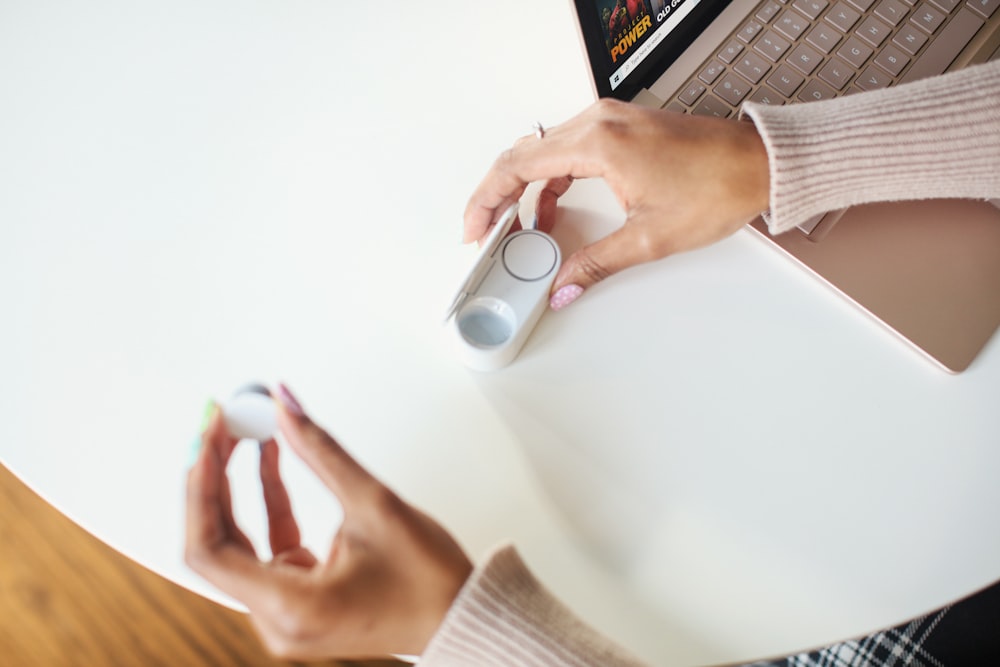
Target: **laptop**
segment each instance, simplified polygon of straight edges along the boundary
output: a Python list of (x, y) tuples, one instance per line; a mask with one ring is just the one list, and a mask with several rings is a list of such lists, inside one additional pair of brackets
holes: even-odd
[[(746, 99), (766, 104), (807, 103), (908, 82), (1000, 57), (1000, 0), (572, 0), (595, 94), (685, 113), (733, 117)], [(887, 329), (948, 372), (957, 373), (969, 367), (1000, 325), (1000, 202), (937, 200), (860, 206), (821, 215), (784, 234), (772, 238), (760, 218), (750, 225), (759, 235), (884, 325)]]

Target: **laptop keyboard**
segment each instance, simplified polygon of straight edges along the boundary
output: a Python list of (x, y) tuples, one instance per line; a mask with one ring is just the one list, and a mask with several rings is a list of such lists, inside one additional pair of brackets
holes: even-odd
[(698, 73), (665, 104), (665, 108), (694, 114), (731, 117), (745, 100), (768, 104), (822, 100), (943, 73), (998, 8), (1000, 0), (763, 0), (748, 19), (724, 41), (721, 49), (698, 69)]

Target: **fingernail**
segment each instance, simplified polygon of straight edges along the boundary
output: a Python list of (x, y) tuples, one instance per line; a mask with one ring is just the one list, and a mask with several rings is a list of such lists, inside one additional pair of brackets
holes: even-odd
[(203, 439), (202, 435), (212, 420), (217, 405), (213, 400), (209, 399), (204, 405), (199, 433), (191, 441), (188, 454), (187, 467), (192, 467), (197, 460), (203, 445)]
[(278, 395), (277, 397), (284, 407), (292, 414), (296, 416), (304, 416), (304, 411), (301, 405), (284, 383), (279, 383), (278, 388)]
[(208, 399), (203, 407), (202, 417), (199, 432), (204, 432), (210, 424), (217, 406), (216, 402), (212, 399)]
[(584, 290), (581, 286), (574, 284), (570, 284), (564, 286), (555, 292), (550, 299), (550, 306), (552, 310), (557, 311), (567, 306), (578, 298), (582, 294)]

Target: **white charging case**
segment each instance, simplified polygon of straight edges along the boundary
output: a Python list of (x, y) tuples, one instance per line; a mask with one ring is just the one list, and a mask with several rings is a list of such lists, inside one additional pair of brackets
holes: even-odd
[(446, 316), (447, 331), (459, 359), (470, 368), (481, 371), (491, 371), (504, 367), (514, 360), (548, 305), (550, 288), (561, 265), (561, 254), (557, 243), (548, 234), (531, 229), (509, 233), (517, 214), (518, 204), (509, 207), (494, 227), (468, 277), (456, 296)]

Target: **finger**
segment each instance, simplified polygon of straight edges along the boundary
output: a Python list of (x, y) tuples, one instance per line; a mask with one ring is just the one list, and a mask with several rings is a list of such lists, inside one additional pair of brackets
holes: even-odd
[(282, 552), (274, 557), (271, 562), (271, 566), (282, 566), (286, 565), (308, 569), (315, 567), (319, 561), (313, 553), (304, 547), (299, 546), (293, 549)]
[(204, 444), (197, 460), (188, 474), (186, 500), (185, 558), (190, 567), (227, 594), (245, 603), (265, 589), (266, 583), (261, 577), (262, 570), (254, 552), (243, 543), (247, 539), (240, 533), (234, 535), (231, 510), (228, 506), (228, 485), (225, 481), (225, 459), (234, 444), (221, 425), (220, 413), (217, 408), (203, 435)]
[(537, 229), (546, 233), (551, 233), (555, 222), (556, 210), (558, 199), (567, 192), (573, 182), (573, 178), (569, 176), (550, 179), (538, 195), (536, 206), (536, 221)]
[(225, 475), (220, 494), (220, 505), (222, 513), (222, 519), (229, 539), (235, 544), (256, 557), (256, 551), (252, 543), (236, 522), (232, 508), (231, 493), (230, 486)]
[(464, 217), (464, 241), (470, 242), (481, 238), (507, 207), (518, 201), (530, 182), (568, 177), (575, 178), (601, 177), (604, 171), (598, 142), (586, 141), (586, 116), (582, 115), (547, 133), (544, 139), (525, 137), (498, 158), (475, 191), (467, 204)]
[(226, 473), (226, 468), (238, 441), (228, 434), (220, 407), (216, 406), (202, 435), (202, 452), (206, 458), (206, 465), (211, 474), (211, 481), (214, 485), (215, 505), (218, 511), (219, 526), (225, 539), (229, 540), (253, 554), (255, 553), (252, 544), (236, 523), (232, 508), (230, 485)]
[[(520, 214), (514, 216), (515, 217), (507, 233), (510, 234), (514, 232), (522, 230), (524, 228), (521, 222)], [(477, 240), (478, 247), (482, 248), (486, 242), (497, 223), (495, 222), (491, 224), (482, 237)]]
[(249, 552), (255, 554), (252, 543), (239, 527), (235, 519), (232, 507), (231, 492), (226, 470), (229, 461), (238, 443), (237, 439), (229, 435), (221, 409), (216, 408), (202, 436), (203, 440), (203, 450), (214, 456), (218, 471), (216, 476), (218, 488), (217, 497), (221, 523), (228, 539)]
[(279, 385), (276, 395), (279, 400), (278, 421), (279, 427), (294, 451), (317, 475), (320, 479), (334, 494), (342, 504), (346, 513), (359, 503), (366, 503), (372, 491), (381, 486), (370, 474), (347, 453), (336, 440), (311, 420), (285, 385)]
[(550, 304), (553, 309), (558, 310), (575, 300), (588, 288), (610, 276), (630, 267), (665, 256), (664, 250), (646, 235), (638, 215), (632, 215), (625, 225), (606, 237), (575, 252), (564, 262), (552, 286)]
[(198, 456), (189, 473), (187, 504), (187, 543), (217, 543), (225, 541), (229, 536), (225, 505), (228, 498), (223, 496), (228, 483), (225, 477), (225, 464), (231, 444), (226, 436), (219, 406), (213, 405), (200, 438), (201, 444)]
[(260, 477), (267, 515), (270, 547), (273, 557), (300, 547), (301, 535), (286, 488), (281, 477), (279, 465), (279, 447), (273, 439), (261, 444), (260, 461)]

